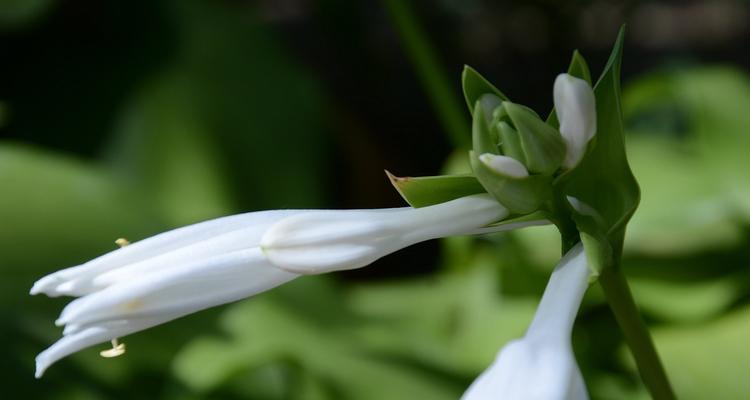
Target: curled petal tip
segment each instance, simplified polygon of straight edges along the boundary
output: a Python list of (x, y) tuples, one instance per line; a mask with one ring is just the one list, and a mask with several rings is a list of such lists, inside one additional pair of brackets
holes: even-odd
[(34, 375), (36, 379), (40, 379), (43, 375), (45, 371), (45, 367), (39, 365), (41, 364), (37, 360), (35, 369), (35, 373)]
[(43, 277), (35, 282), (30, 290), (30, 294), (33, 295), (44, 293), (46, 294), (50, 293), (54, 293), (54, 290), (49, 290), (60, 283), (60, 279), (54, 274)]

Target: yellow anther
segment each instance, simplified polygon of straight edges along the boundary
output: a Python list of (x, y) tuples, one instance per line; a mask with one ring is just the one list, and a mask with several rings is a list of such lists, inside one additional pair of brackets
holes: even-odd
[(116, 244), (121, 247), (124, 247), (130, 244), (130, 243), (127, 239), (123, 238), (119, 238), (115, 240), (115, 242)]
[(100, 352), (100, 356), (107, 358), (112, 358), (117, 357), (125, 353), (126, 349), (126, 345), (123, 343), (119, 343), (117, 338), (111, 340), (112, 348)]

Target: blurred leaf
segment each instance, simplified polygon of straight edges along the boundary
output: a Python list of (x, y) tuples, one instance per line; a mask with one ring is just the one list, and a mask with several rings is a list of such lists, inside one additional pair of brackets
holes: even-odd
[[(199, 338), (185, 349), (175, 361), (174, 371), (186, 384), (197, 390), (208, 391), (215, 389), (232, 377), (243, 371), (256, 369), (268, 364), (283, 361), (295, 366), (344, 398), (373, 399), (411, 399), (415, 398), (452, 399), (458, 396), (461, 388), (414, 368), (378, 357), (357, 346), (351, 335), (351, 326), (356, 324), (356, 319), (350, 319), (342, 324), (321, 324), (321, 320), (307, 317), (298, 310), (285, 305), (283, 292), (294, 290), (295, 286), (311, 283), (297, 281), (271, 293), (281, 294), (281, 298), (263, 296), (234, 306), (222, 317), (222, 327), (230, 337), (226, 339), (212, 338)], [(339, 302), (337, 309), (325, 309), (326, 313), (333, 315), (347, 312), (345, 302)], [(306, 277), (300, 280), (321, 280), (322, 278)], [(283, 398), (300, 398), (288, 395)], [(315, 297), (307, 299), (315, 302)]]
[(678, 398), (687, 400), (716, 398), (721, 399), (743, 399), (750, 390), (750, 383), (745, 372), (750, 368), (750, 357), (747, 350), (747, 333), (750, 329), (750, 307), (743, 307), (710, 323), (690, 326), (677, 326), (653, 329), (653, 337)]
[(352, 306), (357, 312), (378, 323), (367, 324), (361, 330), (364, 340), (374, 351), (395, 357), (408, 358), (439, 368), (449, 373), (472, 377), (487, 367), (494, 358), (496, 353), (507, 341), (522, 336), (533, 314), (537, 300), (533, 298), (505, 298), (500, 295), (499, 278), (494, 253), (475, 247), (471, 262), (462, 273), (453, 273), (442, 276), (435, 280), (417, 280), (359, 287), (352, 298)]
[(49, 272), (80, 262), (115, 248), (114, 240), (121, 237), (137, 240), (157, 231), (164, 225), (149, 206), (144, 196), (128, 187), (117, 183), (113, 176), (98, 168), (67, 157), (16, 144), (0, 143), (0, 185), (3, 189), (0, 204), (0, 269), (3, 274), (1, 295), (5, 307), (11, 302), (26, 301), (28, 290), (34, 281)]
[(750, 105), (750, 82), (745, 73), (726, 67), (699, 67), (680, 71), (658, 72), (646, 75), (630, 85), (624, 95), (625, 113), (633, 136), (629, 141), (634, 168), (641, 180), (644, 194), (643, 208), (634, 219), (628, 239), (635, 249), (651, 253), (695, 252), (718, 246), (733, 246), (741, 236), (741, 228), (737, 216), (750, 221), (750, 171), (744, 167), (746, 149), (750, 147), (750, 135), (746, 128), (750, 123), (750, 116), (746, 111)]
[(234, 210), (225, 178), (226, 172), (212, 135), (207, 129), (197, 104), (198, 95), (190, 77), (173, 71), (160, 76), (147, 86), (125, 110), (116, 129), (116, 136), (108, 154), (111, 164), (123, 179), (144, 191), (152, 194), (162, 215), (167, 217), (171, 226), (177, 226), (225, 215)]
[(643, 192), (643, 200), (639, 211), (634, 217), (627, 234), (628, 248), (637, 252), (655, 255), (672, 255), (717, 247), (730, 247), (737, 244), (742, 236), (742, 231), (732, 217), (731, 199), (721, 189), (721, 181), (713, 179), (705, 164), (694, 158), (689, 152), (681, 151), (674, 141), (663, 137), (652, 137), (634, 136), (627, 142), (634, 171), (639, 177)]
[(328, 159), (328, 139), (323, 127), (326, 100), (313, 76), (296, 64), (251, 9), (238, 4), (230, 7), (223, 3), (198, 1), (173, 0), (169, 3), (183, 40), (183, 45), (177, 59), (187, 79), (195, 86), (194, 99), (203, 119), (201, 127), (212, 136), (221, 150), (229, 179), (235, 188), (243, 207), (262, 208), (309, 208), (323, 204), (326, 171), (322, 168)]
[(27, 26), (35, 22), (43, 16), (56, 2), (55, 0), (0, 0), (0, 30), (6, 30), (19, 29)]
[(689, 322), (698, 322), (719, 315), (730, 307), (741, 294), (741, 290), (734, 276), (729, 276), (724, 278), (694, 282), (674, 281), (640, 278), (630, 278), (629, 283), (636, 299), (643, 312), (662, 321), (682, 323)]

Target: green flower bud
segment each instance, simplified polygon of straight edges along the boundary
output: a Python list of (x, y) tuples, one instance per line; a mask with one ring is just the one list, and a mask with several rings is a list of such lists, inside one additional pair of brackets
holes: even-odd
[(539, 175), (528, 175), (524, 176), (517, 171), (509, 164), (499, 166), (492, 162), (498, 160), (488, 153), (478, 154), (471, 150), (470, 155), (470, 162), (474, 173), (477, 179), (489, 193), (514, 214), (529, 214), (539, 209), (541, 205), (551, 194), (551, 176)]
[[(531, 173), (550, 175), (558, 169), (564, 160), (566, 152), (566, 145), (560, 133), (554, 128), (546, 123), (533, 111), (523, 106), (505, 100), (502, 105), (511, 126), (517, 130), (519, 146), (512, 142), (507, 145), (514, 152), (522, 151), (525, 165)], [(512, 141), (515, 135), (505, 128), (505, 132), (501, 131), (501, 135), (506, 132)]]
[[(486, 111), (489, 101), (477, 100), (474, 108), (472, 129), (473, 143), (473, 149), (470, 153), (470, 163), (477, 179), (487, 191), (514, 214), (527, 214), (537, 210), (545, 200), (549, 198), (551, 189), (551, 175), (530, 175), (529, 171), (523, 161), (511, 155), (502, 155), (497, 139), (502, 136), (499, 130), (503, 129), (507, 131), (506, 136), (511, 137), (515, 131), (510, 125), (503, 121), (497, 121), (498, 117), (503, 117), (494, 111), (492, 121), (488, 122)], [(520, 141), (516, 140), (515, 152), (520, 153), (521, 146)], [(490, 124), (497, 128), (491, 130)]]

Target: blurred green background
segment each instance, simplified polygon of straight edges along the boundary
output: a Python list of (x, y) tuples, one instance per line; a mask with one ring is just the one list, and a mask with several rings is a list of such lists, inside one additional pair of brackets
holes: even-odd
[[(3, 399), (68, 399), (456, 399), (507, 340), (523, 335), (559, 252), (555, 229), (541, 228), (480, 238), (459, 238), (422, 244), (384, 258), (365, 270), (303, 278), (252, 299), (202, 312), (126, 338), (128, 354), (116, 359), (100, 359), (97, 347), (73, 355), (51, 368), (41, 381), (33, 380), (33, 357), (61, 335), (52, 323), (67, 300), (26, 295), (36, 278), (112, 250), (117, 237), (137, 240), (172, 227), (242, 211), (279, 208), (364, 208), (402, 205), (381, 170), (403, 175), (426, 175), (468, 168), (462, 151), (451, 151), (468, 140), (469, 119), (460, 97), (459, 74), (464, 63), (475, 67), (515, 100), (543, 113), (551, 107), (552, 82), (578, 47), (597, 75), (621, 22), (629, 22), (623, 70), (625, 115), (630, 159), (643, 191), (643, 202), (627, 232), (625, 269), (680, 399), (740, 399), (750, 394), (748, 333), (750, 329), (750, 175), (746, 153), (750, 150), (749, 5), (747, 1), (503, 1), (185, 0), (147, 1), (42, 0), (0, 0), (0, 349), (0, 385)], [(598, 287), (593, 286), (586, 298), (574, 332), (575, 351), (593, 399), (648, 399)]]

